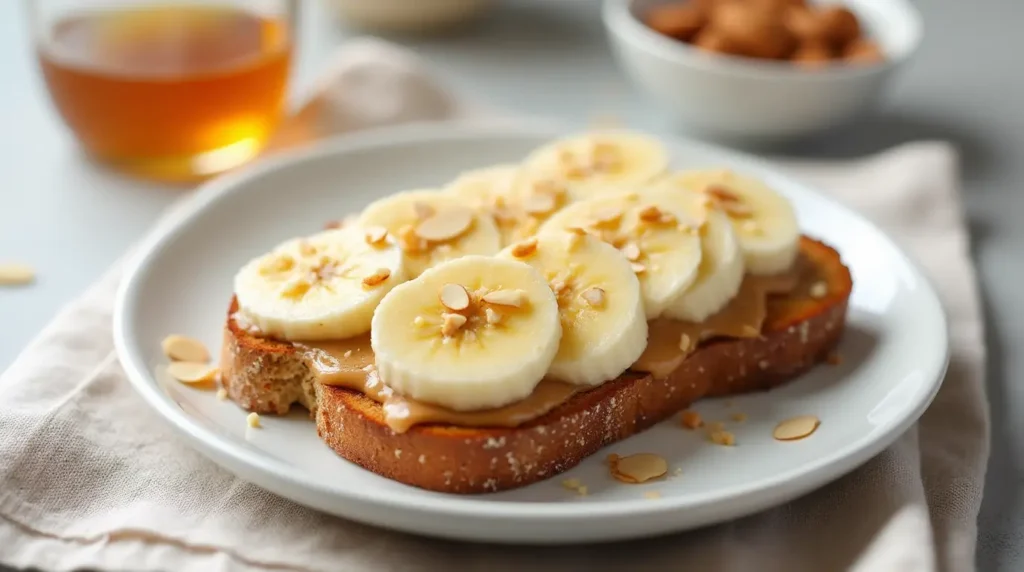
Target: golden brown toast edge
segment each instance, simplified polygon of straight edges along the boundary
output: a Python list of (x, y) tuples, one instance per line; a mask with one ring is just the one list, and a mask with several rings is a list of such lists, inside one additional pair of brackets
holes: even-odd
[(771, 298), (762, 337), (742, 340), (714, 340), (704, 344), (665, 380), (633, 371), (578, 395), (541, 417), (516, 428), (469, 428), (439, 425), (420, 425), (398, 435), (384, 423), (380, 405), (355, 391), (312, 383), (310, 373), (292, 344), (258, 338), (241, 329), (232, 317), (235, 302), (229, 311), (222, 354), (222, 380), (230, 396), (244, 408), (263, 413), (285, 413), (295, 401), (309, 408), (315, 417), (319, 436), (339, 455), (385, 477), (425, 489), (464, 494), (503, 490), (524, 486), (563, 472), (603, 447), (644, 430), (704, 397), (736, 394), (768, 389), (790, 380), (822, 360), (833, 350), (843, 332), (848, 298), (852, 288), (851, 276), (833, 248), (804, 236), (800, 249), (829, 288), (825, 297), (813, 297), (806, 290)]

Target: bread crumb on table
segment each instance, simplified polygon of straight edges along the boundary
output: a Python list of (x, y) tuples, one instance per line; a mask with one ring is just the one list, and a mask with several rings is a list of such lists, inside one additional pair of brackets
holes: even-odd
[(259, 414), (255, 412), (250, 412), (246, 419), (248, 427), (253, 428), (261, 428), (260, 418)]

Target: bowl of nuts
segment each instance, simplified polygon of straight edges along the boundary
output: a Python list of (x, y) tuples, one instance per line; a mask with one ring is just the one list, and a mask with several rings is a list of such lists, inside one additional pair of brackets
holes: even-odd
[(804, 0), (605, 0), (603, 17), (615, 55), (629, 77), (691, 132), (727, 142), (750, 143), (791, 139), (847, 123), (873, 106), (897, 71), (917, 49), (922, 36), (920, 16), (909, 0), (846, 0), (827, 3)]

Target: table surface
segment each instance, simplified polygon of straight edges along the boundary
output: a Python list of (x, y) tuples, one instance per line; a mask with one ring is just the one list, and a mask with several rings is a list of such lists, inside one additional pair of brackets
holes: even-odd
[[(1024, 347), (1024, 303), (1015, 286), (1024, 280), (1024, 224), (1016, 219), (1024, 214), (1024, 107), (1020, 102), (1024, 80), (1019, 61), (1024, 42), (1018, 23), (1024, 20), (1024, 2), (1000, 1), (984, 8), (957, 0), (920, 1), (927, 36), (919, 54), (901, 77), (881, 111), (849, 128), (788, 147), (785, 152), (808, 157), (858, 157), (907, 141), (926, 139), (953, 140), (962, 153), (963, 195), (987, 318), (988, 389), (993, 411), (993, 448), (981, 517), (978, 561), (980, 570), (1024, 570), (1024, 500), (1020, 483), (1024, 474), (1024, 385), (1012, 381), (1024, 379), (1024, 353), (1011, 350)], [(0, 209), (0, 259), (29, 262), (39, 272), (38, 282), (30, 287), (0, 290), (0, 370), (4, 369), (54, 314), (108, 268), (184, 190), (130, 179), (87, 163), (51, 108), (34, 61), (22, 2), (0, 1), (0, 167), (4, 204)], [(673, 127), (628, 86), (615, 66), (605, 41), (596, 0), (510, 0), (500, 3), (479, 26), (453, 36), (432, 39), (390, 38), (422, 54), (451, 84), (482, 99), (514, 111), (550, 116), (581, 125), (599, 115), (612, 115), (635, 127), (669, 135)], [(323, 16), (317, 1), (306, 1), (294, 87), (305, 86), (333, 46), (355, 34)]]

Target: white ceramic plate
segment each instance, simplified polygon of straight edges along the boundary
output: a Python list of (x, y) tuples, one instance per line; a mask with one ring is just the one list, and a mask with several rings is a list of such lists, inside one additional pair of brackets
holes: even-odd
[[(186, 443), (241, 477), (303, 504), (355, 520), (421, 534), (499, 542), (564, 543), (629, 538), (681, 530), (737, 517), (785, 502), (843, 475), (885, 448), (923, 412), (940, 385), (947, 361), (946, 321), (935, 292), (923, 276), (882, 232), (859, 216), (803, 186), (781, 176), (754, 159), (693, 142), (676, 140), (671, 148), (676, 167), (728, 166), (760, 176), (793, 200), (804, 232), (834, 244), (853, 273), (855, 283), (839, 367), (823, 366), (775, 391), (697, 405), (707, 418), (726, 419), (733, 410), (748, 414), (747, 422), (733, 426), (737, 447), (714, 446), (671, 421), (610, 447), (562, 475), (519, 490), (467, 497), (423, 491), (379, 477), (338, 457), (319, 438), (303, 410), (283, 418), (263, 417), (263, 429), (247, 429), (244, 412), (231, 402), (219, 402), (212, 392), (190, 388), (164, 377), (160, 340), (169, 333), (193, 334), (217, 349), (235, 272), (244, 262), (285, 238), (318, 230), (325, 221), (356, 211), (378, 196), (410, 188), (442, 184), (464, 169), (517, 160), (558, 133), (510, 128), (472, 128), (434, 125), (380, 131), (340, 139), (323, 146), (271, 159), (206, 185), (173, 222), (154, 232), (131, 263), (116, 304), (115, 333), (118, 354), (133, 384), (150, 406), (176, 429)], [(622, 485), (610, 478), (602, 460), (609, 453), (655, 452), (666, 457), (679, 476), (642, 485)], [(813, 437), (790, 443), (775, 442), (770, 435), (777, 421), (800, 414), (816, 414), (823, 422)], [(581, 497), (559, 485), (564, 478), (579, 478), (590, 490)], [(658, 491), (660, 499), (644, 498), (647, 491)]]

